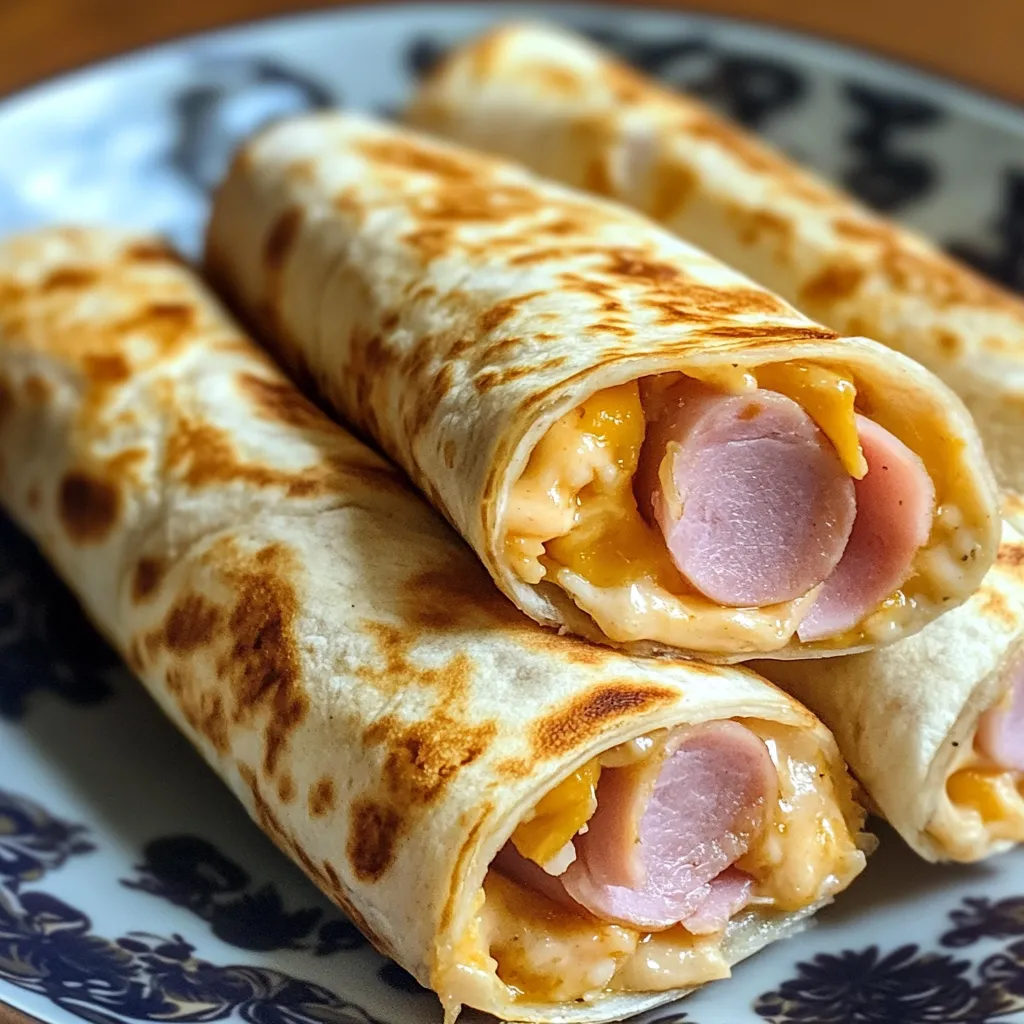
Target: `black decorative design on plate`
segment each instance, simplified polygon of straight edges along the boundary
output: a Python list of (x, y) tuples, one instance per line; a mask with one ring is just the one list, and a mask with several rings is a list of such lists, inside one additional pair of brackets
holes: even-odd
[[(801, 101), (807, 95), (807, 84), (803, 75), (790, 64), (775, 59), (727, 51), (702, 38), (684, 36), (668, 39), (651, 40), (607, 28), (592, 28), (581, 33), (635, 67), (668, 85), (699, 97), (717, 109), (751, 128), (762, 128), (771, 117)], [(423, 78), (444, 56), (449, 47), (430, 37), (417, 37), (406, 52), (406, 66), (414, 78)]]
[(962, 959), (909, 944), (883, 954), (877, 946), (822, 955), (797, 965), (797, 976), (756, 1000), (755, 1011), (775, 1024), (953, 1024), (988, 1024), (1024, 1014), (1024, 897), (1011, 897), (994, 902), (987, 898), (969, 898), (949, 914), (953, 927), (940, 937), (942, 946), (963, 950), (983, 940), (1013, 940), (999, 952), (977, 959)]
[(0, 686), (0, 718), (18, 720), (27, 712), (32, 694), (47, 689), (74, 705), (91, 705), (103, 700), (112, 691), (106, 676), (120, 665), (116, 656), (87, 621), (79, 605), (29, 539), (22, 534), (7, 517), (0, 513), (0, 657), (3, 663), (3, 682)]
[(173, 103), (173, 115), (176, 121), (176, 140), (170, 154), (170, 163), (194, 186), (204, 191), (210, 190), (220, 181), (235, 148), (255, 131), (274, 120), (308, 110), (339, 104), (342, 99), (320, 83), (269, 59), (229, 57), (198, 62), (186, 88), (176, 94)]
[(388, 960), (383, 963), (377, 971), (377, 975), (380, 981), (392, 989), (409, 994), (430, 994), (429, 990), (423, 987), (410, 973), (393, 961)]
[(843, 173), (842, 180), (847, 188), (869, 205), (882, 212), (893, 212), (914, 201), (924, 198), (936, 185), (939, 176), (934, 163), (927, 157), (904, 152), (895, 147), (905, 132), (931, 126), (941, 119), (942, 113), (938, 107), (921, 99), (903, 96), (880, 88), (849, 84), (844, 89), (844, 94), (857, 111), (858, 124), (846, 134), (846, 141), (856, 157), (855, 163)]
[(189, 910), (211, 925), (212, 932), (223, 941), (247, 950), (260, 951), (308, 949), (321, 956), (359, 948), (367, 943), (356, 927), (344, 918), (334, 918), (322, 923), (323, 909), (317, 906), (288, 912), (278, 891), (271, 883), (254, 889), (246, 871), (219, 851), (214, 845), (199, 837), (180, 835), (160, 838), (147, 843), (143, 850), (144, 860), (136, 869), (139, 877), (121, 881), (126, 887), (146, 892)]
[(1010, 169), (1005, 172), (1001, 211), (991, 225), (991, 231), (995, 244), (988, 248), (965, 242), (951, 242), (946, 247), (955, 256), (966, 262), (985, 275), (1014, 290), (1024, 293), (1024, 170)]
[(0, 980), (46, 997), (61, 1008), (95, 1024), (121, 1024), (126, 1018), (154, 1022), (205, 1022), (225, 1020), (236, 1015), (249, 1024), (383, 1024), (364, 1009), (315, 984), (270, 969), (246, 965), (216, 965), (195, 957), (193, 947), (179, 935), (166, 938), (134, 932), (113, 941), (94, 934), (89, 916), (48, 893), (24, 889), (25, 882), (37, 882), (46, 871), (92, 849), (82, 827), (59, 820), (28, 799), (0, 790)]

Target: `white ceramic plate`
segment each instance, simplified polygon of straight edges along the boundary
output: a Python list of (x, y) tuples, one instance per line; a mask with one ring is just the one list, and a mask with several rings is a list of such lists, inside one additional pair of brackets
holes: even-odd
[[(84, 623), (73, 602), (24, 538), (0, 519), (0, 999), (48, 1022), (202, 1022), (240, 1019), (255, 1024), (437, 1024), (437, 1000), (366, 946), (360, 936), (272, 846)], [(270, 22), (166, 46), (56, 81), (0, 104), (0, 233), (50, 220), (111, 221), (164, 230), (189, 252), (197, 252), (208, 187), (219, 178), (233, 144), (266, 120), (301, 108), (338, 102), (387, 112), (400, 105), (413, 80), (448, 44), (514, 12), (511, 7), (382, 6)], [(1024, 114), (942, 82), (830, 44), (734, 22), (632, 9), (516, 6), (514, 14), (534, 13), (591, 31), (644, 68), (703, 96), (890, 213), (916, 224), (1005, 284), (1024, 287)], [(883, 844), (864, 877), (805, 934), (774, 946), (737, 969), (735, 976), (647, 1019), (694, 1024), (980, 1024), (1024, 1020), (1024, 851), (974, 868), (934, 868), (919, 862), (882, 828)]]

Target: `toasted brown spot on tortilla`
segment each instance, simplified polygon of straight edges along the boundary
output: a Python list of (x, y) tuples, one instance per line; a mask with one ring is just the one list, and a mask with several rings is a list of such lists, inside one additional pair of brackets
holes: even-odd
[(239, 387), (253, 402), (256, 407), (266, 418), (302, 429), (323, 429), (330, 426), (326, 416), (289, 381), (268, 379), (246, 371), (238, 376)]
[(180, 254), (170, 246), (157, 240), (133, 243), (124, 251), (124, 259), (128, 262), (146, 263), (151, 262), (171, 262), (179, 265), (184, 262)]
[[(494, 721), (471, 725), (455, 719), (444, 710), (436, 711), (430, 719), (401, 725), (391, 719), (385, 719), (367, 731), (366, 739), (371, 745), (378, 741), (386, 743), (389, 751), (384, 770), (389, 789), (402, 806), (434, 803), (442, 791), (461, 769), (473, 763), (487, 750), (497, 731)], [(458, 654), (456, 660), (466, 657)]]
[[(448, 566), (415, 574), (406, 580), (400, 591), (402, 616), (406, 622), (419, 628), (440, 631), (473, 627), (489, 627), (527, 621), (504, 596), (474, 561), (467, 565), (454, 550)], [(536, 628), (531, 621), (529, 629)]]
[(85, 374), (94, 384), (114, 384), (121, 383), (127, 380), (131, 373), (131, 369), (125, 357), (119, 353), (107, 354), (90, 353), (83, 356), (83, 367)]
[(484, 169), (490, 170), (492, 163), (483, 157), (471, 157), (453, 153), (407, 138), (362, 139), (355, 147), (371, 162), (402, 170), (421, 173), (456, 182), (472, 181)]
[(678, 693), (667, 688), (627, 681), (601, 684), (572, 700), (533, 725), (531, 732), (531, 741), (534, 757), (549, 758), (559, 757), (571, 752), (596, 735), (609, 723), (645, 712), (678, 699)]
[(228, 725), (222, 696), (217, 693), (197, 690), (194, 678), (179, 669), (177, 675), (174, 665), (167, 672), (167, 686), (175, 696), (183, 714), (190, 727), (199, 735), (207, 739), (218, 753), (222, 755), (226, 754), (230, 748)]
[(746, 206), (735, 205), (729, 209), (730, 216), (738, 223), (738, 235), (740, 243), (747, 246), (761, 243), (770, 237), (787, 244), (793, 234), (794, 228), (792, 222), (785, 217), (773, 211), (756, 208), (752, 209)]
[(664, 155), (654, 163), (650, 188), (650, 198), (647, 212), (656, 220), (664, 222), (682, 210), (694, 193), (698, 185), (698, 179), (693, 170), (668, 155)]
[(835, 332), (821, 327), (806, 327), (779, 325), (766, 325), (760, 326), (735, 324), (724, 325), (703, 329), (698, 333), (704, 338), (717, 338), (758, 342), (764, 345), (778, 345), (805, 341), (834, 340), (840, 336)]
[(479, 316), (478, 325), (480, 333), (485, 334), (489, 333), (513, 316), (524, 305), (534, 298), (544, 295), (543, 291), (533, 291), (498, 301)]
[(864, 267), (854, 262), (839, 260), (828, 265), (803, 285), (800, 291), (800, 301), (810, 304), (827, 304), (839, 302), (852, 296), (860, 287), (866, 276)]
[(348, 859), (357, 877), (364, 882), (376, 882), (385, 874), (395, 857), (395, 848), (402, 830), (402, 817), (393, 806), (364, 798), (354, 802), (350, 816), (350, 828), (347, 846)]
[(963, 351), (963, 341), (962, 337), (953, 331), (945, 328), (936, 328), (934, 332), (934, 337), (940, 352), (948, 358), (955, 358)]
[(452, 469), (455, 464), (455, 459), (457, 452), (457, 446), (454, 440), (450, 439), (444, 443), (443, 452), (443, 456), (445, 464), (448, 469)]
[(562, 366), (566, 361), (566, 357), (558, 356), (531, 364), (505, 366), (499, 369), (488, 370), (477, 375), (473, 380), (473, 385), (477, 392), (483, 394), (496, 387), (506, 385), (526, 377), (539, 375)]
[(82, 471), (72, 470), (64, 475), (59, 485), (58, 502), (59, 516), (70, 538), (79, 544), (90, 544), (102, 542), (109, 534), (118, 521), (122, 501), (120, 493), (111, 483)]
[(215, 639), (223, 622), (222, 610), (199, 593), (187, 593), (177, 599), (170, 609), (163, 625), (163, 641), (169, 651), (178, 654), (186, 654), (208, 645)]
[(162, 582), (168, 569), (167, 561), (159, 557), (143, 556), (137, 562), (133, 573), (131, 591), (133, 600), (137, 605), (151, 598)]
[(982, 615), (998, 621), (1010, 629), (1017, 629), (1020, 624), (1020, 617), (1015, 608), (1011, 606), (1002, 593), (997, 590), (983, 587), (978, 594), (981, 600), (980, 608)]
[(29, 401), (35, 404), (45, 404), (51, 397), (53, 393), (53, 386), (49, 380), (37, 374), (29, 374), (24, 381), (24, 394)]
[(275, 774), (282, 753), (293, 731), (306, 717), (309, 705), (308, 697), (302, 688), (298, 647), (294, 632), (299, 603), (294, 586), (288, 577), (296, 571), (293, 556), (281, 545), (268, 545), (234, 571), (235, 604), (227, 624), (227, 631), (233, 642), (227, 658), (218, 665), (218, 671), (230, 678), (235, 703), (233, 715), (238, 721), (258, 712), (265, 717), (263, 770), (268, 777)]
[(277, 790), (278, 796), (282, 803), (291, 803), (295, 798), (296, 792), (294, 780), (292, 776), (289, 772), (285, 772), (279, 777)]
[(26, 496), (26, 503), (29, 509), (33, 511), (38, 510), (41, 504), (41, 489), (37, 483), (33, 483), (28, 489)]
[(330, 862), (325, 861), (323, 867), (324, 871), (333, 887), (340, 889), (342, 886), (341, 880), (338, 872)]
[(304, 214), (302, 208), (293, 206), (286, 209), (277, 219), (269, 231), (264, 243), (263, 258), (268, 273), (279, 274), (297, 237), (303, 222)]
[(334, 782), (330, 777), (324, 776), (309, 788), (307, 805), (310, 816), (314, 818), (322, 817), (334, 810), (336, 803), (336, 794)]
[(1024, 544), (1016, 543), (1003, 543), (998, 550), (996, 561), (999, 565), (1014, 568), (1024, 566)]
[(40, 289), (43, 293), (62, 289), (74, 289), (87, 288), (96, 283), (99, 277), (96, 271), (88, 268), (66, 266), (55, 269), (44, 278), (40, 284)]
[(6, 376), (0, 376), (0, 426), (2, 426), (14, 410), (16, 406), (13, 389), (9, 380)]

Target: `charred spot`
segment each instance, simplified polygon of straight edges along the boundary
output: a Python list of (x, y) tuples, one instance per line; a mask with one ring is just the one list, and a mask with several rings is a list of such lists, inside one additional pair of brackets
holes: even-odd
[(425, 805), (432, 804), (460, 770), (476, 761), (489, 747), (497, 731), (494, 721), (471, 725), (458, 721), (442, 711), (433, 715), (429, 721), (414, 722), (402, 728), (388, 722), (392, 732), (384, 741), (390, 749), (383, 769), (389, 790), (406, 807), (409, 803)]
[(301, 429), (322, 429), (329, 425), (326, 417), (290, 381), (269, 379), (250, 373), (241, 373), (238, 379), (239, 387), (265, 418)]
[(450, 469), (454, 468), (457, 451), (457, 446), (454, 440), (450, 439), (444, 443), (443, 452), (443, 457), (446, 468)]
[(731, 212), (739, 222), (739, 239), (742, 245), (753, 245), (761, 243), (767, 236), (782, 240), (789, 240), (794, 231), (792, 223), (783, 216), (770, 210), (735, 207)]
[(184, 260), (178, 252), (168, 245), (157, 240), (133, 243), (125, 251), (123, 257), (124, 261), (130, 263), (161, 263), (168, 262), (184, 266)]
[(852, 296), (860, 287), (866, 276), (866, 271), (861, 265), (847, 261), (838, 261), (827, 266), (803, 285), (800, 291), (800, 301), (810, 304), (827, 304), (839, 302)]
[(297, 237), (303, 222), (303, 211), (298, 207), (290, 207), (279, 216), (271, 228), (264, 242), (263, 259), (268, 272), (276, 277), (280, 272)]
[(196, 310), (191, 304), (184, 302), (163, 301), (149, 303), (135, 315), (128, 317), (116, 324), (114, 330), (123, 335), (139, 332), (146, 334), (164, 350), (170, 350), (180, 343), (183, 336), (194, 327)]
[(832, 222), (833, 231), (842, 239), (853, 242), (869, 243), (888, 246), (895, 240), (895, 231), (885, 223), (868, 220), (862, 220), (845, 217), (837, 217)]
[(100, 543), (107, 537), (118, 521), (122, 501), (120, 493), (109, 481), (95, 477), (83, 471), (72, 470), (66, 473), (60, 481), (58, 496), (59, 516), (70, 538), (80, 544)]
[(156, 557), (144, 556), (137, 561), (133, 574), (131, 591), (133, 603), (140, 604), (148, 600), (157, 590), (165, 577), (168, 567), (164, 559)]
[(538, 291), (531, 292), (501, 300), (480, 315), (478, 322), (478, 327), (481, 334), (487, 334), (493, 331), (516, 313), (525, 303), (545, 293)]
[(223, 621), (222, 610), (197, 592), (181, 596), (171, 607), (163, 625), (163, 641), (169, 651), (178, 654), (187, 654), (208, 645), (214, 640)]
[(23, 387), (24, 393), (27, 400), (34, 404), (41, 405), (46, 403), (53, 395), (53, 385), (45, 378), (36, 374), (31, 374), (26, 377)]
[(131, 369), (127, 361), (121, 354), (87, 354), (83, 359), (83, 367), (86, 377), (95, 384), (117, 384), (126, 381), (131, 373)]
[(294, 633), (298, 604), (294, 588), (285, 575), (292, 565), (280, 545), (270, 545), (256, 554), (252, 566), (238, 572), (236, 579), (236, 602), (227, 624), (228, 632), (233, 642), (228, 656), (218, 669), (232, 678), (235, 703), (234, 714), (237, 720), (259, 712), (266, 713), (263, 771), (268, 776), (275, 775), (282, 752), (292, 732), (304, 719), (308, 711), (308, 699), (301, 686), (299, 655)]
[(292, 776), (289, 772), (284, 772), (278, 780), (277, 789), (278, 796), (281, 802), (285, 804), (291, 803), (295, 799), (296, 791), (294, 780)]
[(0, 376), (0, 425), (1, 427), (14, 411), (16, 407), (14, 392), (10, 382), (6, 376)]
[(372, 162), (401, 170), (427, 174), (451, 181), (471, 181), (490, 165), (485, 159), (458, 155), (409, 139), (384, 139), (362, 140), (357, 146), (361, 153)]
[(563, 756), (598, 734), (606, 724), (620, 719), (634, 716), (677, 699), (677, 692), (666, 688), (623, 681), (603, 684), (578, 697), (533, 725), (531, 738), (533, 753), (536, 758), (551, 758)]
[(485, 393), (496, 387), (506, 385), (526, 377), (538, 376), (562, 366), (566, 361), (565, 357), (553, 357), (550, 359), (531, 364), (509, 366), (499, 369), (486, 371), (479, 374), (473, 380), (474, 387), (478, 393)]
[(698, 179), (694, 172), (673, 159), (664, 156), (654, 163), (650, 188), (649, 212), (653, 219), (664, 222), (680, 212), (686, 205), (697, 189)]
[(934, 333), (935, 341), (941, 353), (946, 357), (951, 359), (955, 358), (962, 353), (963, 347), (963, 341), (961, 336), (954, 332), (945, 328), (937, 328)]
[(353, 804), (350, 817), (350, 828), (347, 846), (348, 859), (357, 877), (364, 882), (376, 882), (384, 875), (394, 860), (397, 842), (402, 832), (402, 820), (400, 814), (393, 806), (368, 799), (360, 799)]
[(26, 496), (26, 503), (28, 508), (32, 511), (36, 511), (41, 507), (42, 498), (40, 486), (34, 482), (28, 489)]
[(1003, 543), (998, 550), (996, 561), (999, 565), (1010, 568), (1018, 568), (1024, 565), (1024, 544), (1014, 543)]
[(307, 805), (310, 816), (314, 818), (322, 817), (333, 811), (336, 805), (336, 794), (334, 782), (331, 778), (324, 776), (309, 788)]
[(467, 569), (462, 561), (454, 561), (450, 568), (431, 570), (411, 576), (401, 589), (401, 612), (404, 621), (419, 628), (437, 631), (445, 631), (473, 626), (489, 627), (499, 624), (505, 625), (527, 621), (501, 593), (485, 573), (474, 565)]
[(385, 314), (381, 322), (381, 328), (384, 333), (392, 333), (398, 326), (400, 319), (399, 314), (393, 310)]
[(39, 287), (43, 293), (60, 290), (84, 289), (90, 287), (98, 281), (99, 276), (96, 271), (88, 268), (67, 266), (55, 269), (42, 280)]
[(617, 250), (609, 254), (608, 262), (602, 271), (606, 274), (615, 277), (623, 277), (650, 285), (660, 287), (688, 280), (685, 274), (675, 265), (645, 258), (641, 253)]
[(700, 337), (759, 342), (765, 345), (773, 345), (809, 341), (834, 340), (840, 336), (835, 332), (823, 327), (805, 327), (777, 325), (765, 325), (761, 326), (734, 324), (707, 328), (700, 331)]

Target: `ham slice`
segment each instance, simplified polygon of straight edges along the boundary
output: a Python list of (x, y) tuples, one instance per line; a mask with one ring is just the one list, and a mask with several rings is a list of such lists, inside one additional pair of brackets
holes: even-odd
[(577, 859), (560, 878), (569, 895), (599, 918), (648, 930), (664, 929), (700, 913), (702, 905), (712, 897), (720, 905), (711, 883), (748, 850), (752, 841), (764, 827), (777, 793), (777, 774), (765, 744), (749, 730), (735, 722), (723, 721), (681, 730), (669, 739), (661, 759), (653, 757), (638, 765), (604, 770), (598, 788), (598, 806), (586, 833), (576, 838)]
[(840, 562), (855, 522), (856, 508), (854, 484), (829, 440), (797, 403), (777, 393), (761, 390), (739, 394), (722, 393), (687, 377), (662, 392), (645, 389), (648, 429), (634, 485), (640, 510), (658, 522), (676, 567), (699, 592), (720, 604), (730, 606), (765, 606), (802, 597), (827, 578)]
[(862, 415), (857, 416), (858, 434), (869, 471), (855, 484), (857, 515), (842, 559), (797, 630), (802, 642), (827, 638), (852, 628), (899, 587), (908, 578), (916, 551), (928, 540), (936, 498), (932, 481), (920, 458), (890, 432)]
[(1024, 771), (1024, 658), (1020, 658), (1011, 674), (1011, 686), (1008, 703), (989, 710), (982, 715), (977, 728), (975, 744), (979, 751), (1002, 768)]
[(598, 805), (587, 832), (574, 838), (578, 859), (558, 878), (520, 855), (508, 842), (491, 866), (513, 880), (565, 907), (607, 921), (647, 930), (661, 930), (680, 923), (697, 935), (719, 931), (749, 899), (753, 880), (732, 866), (765, 826), (777, 797), (777, 774), (764, 742), (739, 723), (723, 721), (681, 729), (668, 738), (660, 754), (636, 765), (603, 769), (598, 789)]
[(682, 925), (693, 934), (711, 934), (723, 930), (731, 918), (749, 902), (753, 884), (752, 879), (734, 867), (729, 867), (709, 883), (709, 892), (695, 912), (682, 920)]

